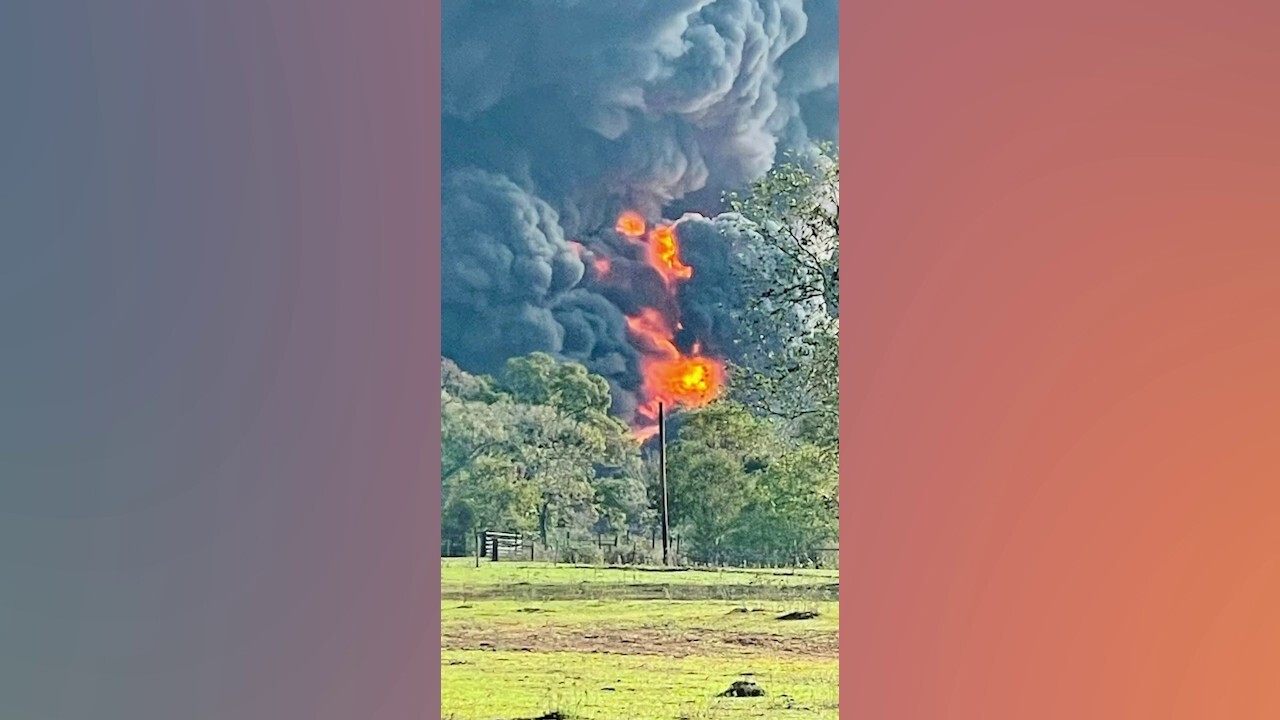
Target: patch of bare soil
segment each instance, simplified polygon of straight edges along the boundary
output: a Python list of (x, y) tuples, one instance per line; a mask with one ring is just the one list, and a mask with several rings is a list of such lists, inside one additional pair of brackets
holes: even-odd
[(593, 653), (682, 657), (702, 655), (750, 654), (786, 655), (810, 657), (835, 657), (839, 654), (837, 633), (816, 633), (804, 636), (763, 633), (745, 633), (705, 629), (682, 631), (659, 628), (637, 628), (581, 631), (573, 628), (548, 627), (530, 628), (491, 626), (449, 628), (442, 633), (442, 648), (449, 650), (492, 650), (538, 652), (572, 651)]

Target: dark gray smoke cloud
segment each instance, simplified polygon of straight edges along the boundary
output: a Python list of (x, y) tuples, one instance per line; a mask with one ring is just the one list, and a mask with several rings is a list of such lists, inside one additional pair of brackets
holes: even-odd
[(684, 217), (676, 225), (684, 261), (696, 269), (692, 278), (678, 288), (679, 311), (683, 329), (677, 335), (677, 344), (685, 351), (691, 350), (695, 341), (705, 350), (730, 359), (738, 359), (737, 346), (744, 340), (740, 312), (748, 303), (743, 289), (733, 273), (735, 252), (740, 246), (740, 239), (746, 230), (735, 214), (724, 214), (714, 218)]
[(537, 350), (561, 351), (565, 334), (550, 307), (581, 280), (586, 268), (564, 239), (555, 209), (502, 176), (471, 168), (450, 173), (443, 181), (442, 243), (443, 341), (448, 356), (465, 358), (467, 364), (491, 370), (508, 357)]
[(635, 409), (635, 393), (640, 386), (638, 353), (626, 339), (625, 319), (621, 310), (602, 295), (583, 289), (574, 289), (558, 300), (553, 311), (554, 317), (563, 329), (562, 355), (580, 361), (592, 372), (610, 380), (614, 414), (629, 418)]
[[(637, 356), (627, 339), (624, 314), (664, 300), (660, 279), (645, 267), (642, 257), (610, 231), (619, 210), (636, 208), (652, 220), (691, 208), (714, 214), (721, 191), (742, 186), (766, 172), (783, 148), (802, 152), (813, 140), (834, 138), (836, 69), (836, 0), (450, 0), (443, 5), (444, 209), (444, 353), (464, 368), (490, 372), (509, 356), (540, 349), (578, 360), (611, 380), (617, 395), (626, 396), (638, 386)], [(691, 223), (684, 250), (697, 270), (679, 297), (688, 342), (730, 346), (729, 314), (719, 308), (736, 302), (713, 229)], [(604, 283), (589, 266), (593, 255), (611, 258), (613, 271)], [(615, 411), (627, 415), (629, 399), (623, 397)]]

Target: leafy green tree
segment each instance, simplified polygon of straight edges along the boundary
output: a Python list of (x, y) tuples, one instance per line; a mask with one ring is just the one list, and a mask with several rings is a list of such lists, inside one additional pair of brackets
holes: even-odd
[(839, 169), (835, 148), (828, 146), (809, 162), (787, 162), (777, 167), (743, 193), (729, 194), (729, 207), (745, 221), (742, 246), (738, 248), (737, 273), (751, 301), (742, 318), (755, 342), (747, 348), (746, 359), (733, 368), (732, 396), (758, 412), (781, 420), (797, 436), (832, 447), (838, 443)]
[(541, 353), (510, 360), (499, 379), (468, 374), (446, 359), (442, 366), (442, 475), (445, 511), (442, 536), (464, 548), (473, 532), (488, 526), (526, 530), (537, 528), (545, 538), (553, 527), (585, 528), (601, 522), (619, 527), (642, 512), (645, 496), (639, 468), (638, 445), (626, 427), (606, 413), (610, 403), (608, 383), (575, 363), (561, 363)]
[(473, 533), (484, 527), (525, 527), (537, 497), (519, 474), (519, 448), (533, 430), (532, 419), (522, 417), (522, 408), (492, 389), (488, 378), (467, 374), (445, 360), (442, 375), (441, 409), (442, 429), (441, 458), (443, 515), (442, 520), (442, 539), (448, 547), (460, 552), (468, 547)]
[(676, 431), (677, 437), (668, 450), (668, 490), (673, 528), (681, 533), (681, 551), (695, 561), (717, 564), (804, 564), (819, 560), (821, 550), (836, 543), (837, 533), (838, 452), (832, 447), (797, 441), (780, 431), (775, 421), (753, 415), (748, 407), (727, 400), (680, 415)]
[(470, 374), (462, 370), (450, 359), (442, 358), (442, 392), (453, 398), (464, 400), (491, 403), (501, 399), (501, 394), (493, 385), (492, 379), (486, 376)]
[(667, 471), (669, 504), (672, 526), (681, 532), (682, 550), (697, 561), (716, 563), (733, 554), (728, 545), (740, 513), (753, 501), (761, 473), (769, 464), (777, 442), (768, 423), (752, 415), (746, 407), (732, 402), (720, 402), (685, 414), (678, 424), (678, 438), (669, 446)]
[(555, 407), (569, 416), (582, 420), (591, 419), (593, 414), (606, 415), (610, 404), (610, 389), (604, 378), (589, 373), (583, 365), (576, 363), (560, 363), (546, 353), (537, 352), (508, 360), (500, 377), (500, 387), (511, 395), (518, 402)]
[(644, 497), (638, 475), (626, 473), (637, 468), (638, 444), (626, 426), (608, 414), (611, 398), (607, 380), (590, 373), (581, 364), (557, 361), (546, 353), (533, 353), (527, 356), (512, 358), (506, 364), (497, 384), (517, 401), (556, 409), (557, 419), (547, 430), (558, 430), (556, 441), (529, 460), (529, 468), (543, 477), (544, 497), (539, 512), (541, 532), (544, 538), (551, 527), (596, 525), (601, 528), (618, 529), (640, 509), (636, 502)]
[(838, 536), (838, 518), (834, 508), (838, 488), (838, 456), (830, 449), (811, 444), (790, 447), (778, 456), (760, 476), (755, 486), (755, 495), (739, 516), (730, 535), (730, 546), (738, 550), (727, 560), (782, 565), (798, 565), (816, 562), (821, 556), (821, 549), (835, 544)]
[(506, 458), (495, 456), (484, 456), (450, 479), (444, 505), (443, 525), (448, 529), (444, 536), (460, 551), (467, 548), (471, 534), (483, 528), (501, 528), (527, 531), (536, 528), (536, 509), (540, 494), (537, 485), (520, 472), (520, 467)]

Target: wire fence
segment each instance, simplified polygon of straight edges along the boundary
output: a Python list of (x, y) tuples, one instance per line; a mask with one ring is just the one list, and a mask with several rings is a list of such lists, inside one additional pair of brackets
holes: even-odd
[[(530, 562), (625, 565), (660, 565), (663, 561), (662, 543), (659, 531), (588, 532), (561, 530), (544, 535), (537, 533), (523, 533), (504, 530), (486, 530), (477, 532), (466, 544), (447, 538), (442, 541), (442, 555), (446, 557), (474, 557), (477, 562)], [(670, 539), (670, 564), (688, 567), (696, 566), (719, 567), (807, 567), (838, 568), (839, 548), (835, 546), (789, 552), (774, 548), (753, 552), (749, 549), (733, 548), (725, 559), (718, 561), (692, 557), (679, 532), (673, 532)]]

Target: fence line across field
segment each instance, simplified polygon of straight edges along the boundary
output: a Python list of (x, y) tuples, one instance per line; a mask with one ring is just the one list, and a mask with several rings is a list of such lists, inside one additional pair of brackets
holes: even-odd
[[(508, 561), (563, 563), (580, 563), (578, 552), (587, 546), (599, 553), (599, 560), (611, 564), (657, 564), (660, 560), (660, 540), (656, 529), (647, 533), (635, 531), (579, 533), (569, 531), (548, 533), (545, 543), (540, 533), (526, 533), (515, 531), (486, 529), (475, 533), (473, 548), (453, 547), (454, 543), (446, 543), (442, 550), (445, 556), (462, 557), (473, 553), (477, 568), (483, 559), (492, 562)], [(780, 562), (777, 553), (761, 553), (758, 562), (723, 563), (727, 566), (784, 567), (816, 564), (823, 567), (838, 568), (838, 547), (818, 548), (819, 557), (796, 558), (791, 562)], [(681, 551), (680, 533), (672, 533), (670, 540), (670, 555), (673, 563), (688, 566), (688, 559)]]
[[(509, 531), (483, 530), (476, 533), (475, 554), (477, 559), (486, 558), (495, 562), (504, 557), (513, 560), (525, 560), (533, 562), (538, 560), (538, 549), (541, 548), (544, 560), (570, 545), (591, 545), (602, 551), (610, 550), (616, 553), (624, 549), (637, 550), (645, 547), (654, 552), (659, 546), (657, 531), (644, 535), (630, 532), (596, 533), (588, 535), (565, 532), (563, 536), (552, 533), (544, 543), (538, 535)], [(679, 534), (672, 534), (672, 545), (674, 553), (678, 556), (679, 548)], [(443, 549), (446, 556), (459, 556), (447, 542)]]

